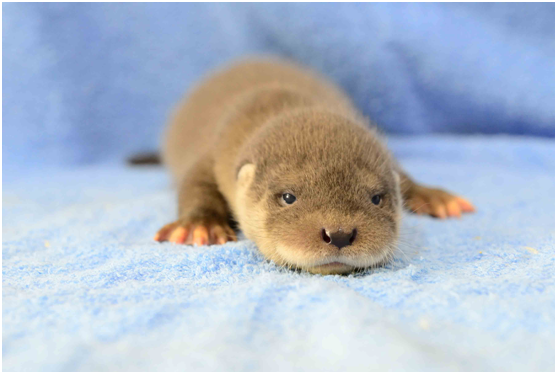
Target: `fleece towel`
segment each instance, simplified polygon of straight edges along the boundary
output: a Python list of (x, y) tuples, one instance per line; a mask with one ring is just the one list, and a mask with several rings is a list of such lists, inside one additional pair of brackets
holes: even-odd
[(442, 186), (471, 198), (478, 210), (476, 214), (445, 221), (406, 215), (398, 259), (388, 266), (347, 276), (320, 276), (286, 270), (264, 260), (249, 240), (219, 246), (195, 247), (156, 243), (151, 239), (156, 230), (176, 215), (175, 195), (162, 168), (130, 168), (114, 163), (75, 167), (57, 167), (5, 171), (3, 186), (3, 371), (138, 370), (406, 370), (555, 371), (555, 149), (553, 140), (503, 136), (427, 136), (407, 138), (392, 137), (388, 145), (417, 180)]
[[(3, 78), (3, 186), (2, 257), (3, 369), (9, 371), (140, 370), (555, 370), (555, 128), (555, 5), (551, 3), (433, 3), (281, 4), (220, 3), (2, 3)], [(282, 269), (265, 260), (249, 240), (209, 247), (190, 247), (156, 243), (151, 239), (158, 228), (176, 216), (175, 194), (163, 169), (126, 167), (121, 160), (135, 152), (157, 149), (166, 118), (175, 102), (204, 74), (230, 60), (249, 54), (270, 54), (287, 57), (321, 72), (346, 90), (363, 112), (391, 135), (389, 147), (418, 181), (443, 187), (469, 197), (479, 210), (458, 220), (443, 221), (407, 215), (396, 260), (386, 267), (347, 276), (319, 276)]]
[(347, 91), (362, 111), (389, 133), (424, 134), (433, 132), (482, 133), (507, 133), (554, 137), (555, 107), (555, 5), (551, 3), (364, 3), (260, 3), (4, 3), (3, 7), (3, 162), (28, 165), (42, 163), (75, 165), (123, 158), (134, 152), (155, 149), (170, 109), (200, 76), (230, 60), (253, 54), (273, 54), (292, 59), (323, 73)]

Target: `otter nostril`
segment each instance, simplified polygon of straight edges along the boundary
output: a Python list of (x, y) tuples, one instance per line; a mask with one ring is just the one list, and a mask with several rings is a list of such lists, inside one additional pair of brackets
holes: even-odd
[(323, 242), (324, 240), (327, 244), (331, 243), (331, 239), (326, 230), (324, 229), (322, 229), (322, 236)]
[(357, 229), (353, 229), (352, 234), (349, 240), (350, 246), (355, 241), (357, 234)]
[(339, 249), (339, 250), (347, 246), (350, 246), (355, 241), (357, 234), (356, 228), (349, 232), (345, 232), (341, 227), (335, 232), (329, 232), (328, 230), (322, 229), (322, 237), (325, 242), (329, 244), (333, 245)]

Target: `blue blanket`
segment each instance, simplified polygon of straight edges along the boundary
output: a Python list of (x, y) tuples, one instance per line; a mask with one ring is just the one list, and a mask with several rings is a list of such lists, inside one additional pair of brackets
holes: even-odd
[(460, 220), (441, 221), (425, 217), (405, 216), (403, 235), (397, 260), (387, 267), (350, 276), (319, 276), (285, 270), (265, 261), (251, 242), (245, 240), (221, 246), (195, 247), (155, 243), (151, 239), (156, 230), (175, 215), (175, 195), (162, 168), (128, 168), (115, 164), (73, 168), (47, 168), (26, 174), (16, 172), (3, 180), (3, 370), (140, 370), (504, 370), (554, 370), (555, 334), (555, 210), (554, 189), (555, 148), (553, 140), (485, 136), (471, 137), (427, 136), (391, 139), (389, 146), (416, 178), (464, 194), (475, 203), (479, 211)]
[(510, 133), (555, 137), (555, 5), (551, 3), (440, 4), (434, 3), (257, 4), (239, 3), (186, 4), (174, 3), (7, 3), (3, 6), (3, 147), (4, 162), (29, 165), (42, 163), (74, 165), (123, 158), (131, 153), (157, 148), (166, 115), (186, 90), (204, 74), (230, 60), (250, 54), (276, 54), (294, 59), (319, 71), (343, 87), (363, 111), (390, 133), (421, 134), (434, 132), (455, 133)]
[[(551, 3), (440, 4), (432, 3), (313, 4), (51, 3), (4, 3), (3, 8), (3, 222), (3, 370), (481, 370), (555, 370), (555, 104), (555, 5)], [(407, 215), (396, 260), (386, 267), (348, 276), (318, 276), (284, 270), (264, 260), (249, 240), (209, 247), (187, 247), (152, 242), (153, 234), (176, 214), (175, 194), (163, 169), (125, 167), (122, 160), (134, 152), (157, 149), (164, 122), (172, 106), (199, 77), (230, 59), (253, 54), (277, 54), (313, 67), (343, 87), (366, 114), (390, 134), (389, 146), (416, 180), (446, 188), (468, 197), (479, 210), (458, 220), (443, 221)]]

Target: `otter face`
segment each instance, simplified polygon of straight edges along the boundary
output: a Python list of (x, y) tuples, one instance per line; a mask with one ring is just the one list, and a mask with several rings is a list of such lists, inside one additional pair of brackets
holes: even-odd
[(398, 235), (401, 210), (401, 200), (398, 176), (388, 165), (379, 165), (375, 168), (356, 163), (345, 165), (335, 162), (318, 166), (281, 164), (267, 170), (258, 176), (257, 166), (250, 164), (244, 166), (239, 172), (237, 205), (240, 226), (248, 238), (253, 240), (264, 255), (278, 264), (322, 274), (340, 274), (386, 262), (393, 253)]
[(263, 126), (245, 147), (241, 157), (252, 162), (242, 166), (237, 174), (235, 214), (242, 230), (248, 238), (253, 240), (264, 255), (278, 264), (322, 274), (347, 273), (356, 269), (380, 265), (392, 257), (398, 236), (402, 202), (399, 178), (390, 154), (372, 131), (348, 118), (318, 109), (307, 109), (281, 116)]

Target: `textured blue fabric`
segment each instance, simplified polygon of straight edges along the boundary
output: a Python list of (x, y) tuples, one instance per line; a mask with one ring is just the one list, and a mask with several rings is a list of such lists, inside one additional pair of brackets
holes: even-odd
[(397, 261), (384, 268), (349, 276), (319, 276), (282, 270), (264, 260), (250, 241), (210, 247), (190, 247), (156, 243), (149, 240), (159, 227), (175, 216), (175, 196), (163, 169), (131, 169), (115, 163), (92, 166), (48, 168), (31, 172), (19, 171), (3, 177), (3, 370), (141, 370), (494, 370), (555, 370), (555, 151), (553, 139), (498, 136), (429, 136), (390, 139), (389, 146), (418, 180), (440, 185), (469, 197), (479, 211), (460, 220), (441, 221), (417, 216), (405, 216), (403, 240)]
[[(348, 4), (4, 3), (3, 16), (3, 370), (555, 370), (555, 291), (554, 4), (434, 4)], [(287, 271), (265, 261), (250, 241), (198, 248), (155, 243), (150, 239), (159, 227), (175, 217), (175, 194), (163, 169), (130, 169), (121, 160), (133, 152), (156, 148), (170, 108), (201, 75), (232, 58), (261, 53), (285, 56), (313, 67), (345, 88), (362, 110), (390, 134), (422, 134), (412, 138), (392, 137), (389, 144), (402, 163), (420, 181), (441, 186), (469, 197), (479, 210), (475, 215), (444, 222), (424, 217), (406, 216), (398, 260), (387, 267), (351, 276), (318, 276)], [(431, 135), (440, 132), (462, 134), (458, 136)], [(488, 136), (496, 132), (523, 136)]]
[(252, 53), (270, 53), (288, 57), (308, 65), (330, 77), (348, 91), (362, 110), (390, 133), (427, 133), (434, 132), (530, 134), (553, 137), (555, 116), (554, 3), (441, 4), (429, 3), (283, 4), (73, 3), (3, 3), (3, 163), (25, 166), (39, 164), (77, 164), (121, 158), (131, 153), (156, 148), (169, 109), (201, 75), (230, 59)]

